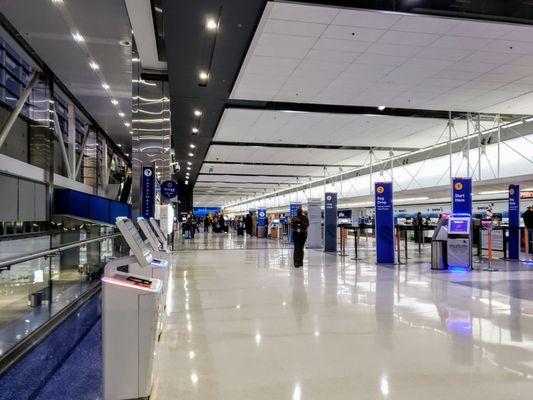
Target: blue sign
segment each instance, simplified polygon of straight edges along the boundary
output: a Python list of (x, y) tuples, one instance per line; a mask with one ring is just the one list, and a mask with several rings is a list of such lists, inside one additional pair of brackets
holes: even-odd
[(472, 215), (472, 182), (471, 178), (461, 178), (457, 177), (453, 178), (452, 189), (452, 214), (465, 214)]
[(337, 193), (325, 193), (325, 203), (324, 226), (324, 251), (329, 252), (336, 252), (337, 248)]
[(508, 213), (509, 227), (508, 250), (508, 255), (509, 259), (519, 260), (520, 250), (520, 185), (510, 185), (508, 192)]
[(264, 228), (266, 224), (267, 214), (266, 210), (264, 209), (258, 209), (258, 227), (260, 228)]
[[(297, 215), (297, 211), (300, 207), (301, 209), (301, 203), (290, 203), (290, 217), (291, 219), (295, 216)], [(292, 229), (290, 225), (289, 226), (289, 243), (293, 243), (292, 238)]]
[(165, 181), (161, 184), (161, 193), (164, 198), (171, 199), (176, 197), (178, 193), (178, 185), (175, 181), (169, 180)]
[(155, 209), (155, 175), (153, 166), (142, 166), (141, 189), (141, 216), (147, 219), (154, 217)]
[(375, 225), (376, 239), (377, 263), (393, 264), (395, 261), (394, 234), (393, 186), (391, 182), (375, 182)]

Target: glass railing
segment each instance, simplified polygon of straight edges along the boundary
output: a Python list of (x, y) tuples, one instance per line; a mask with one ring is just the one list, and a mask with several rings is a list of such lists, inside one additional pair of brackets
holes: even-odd
[(129, 254), (129, 249), (122, 237), (110, 227), (99, 227), (98, 229), (71, 231), (25, 239), (4, 241), (0, 242), (0, 357), (8, 352), (15, 346), (56, 315), (74, 302), (81, 296), (98, 286), (105, 263), (110, 259)]

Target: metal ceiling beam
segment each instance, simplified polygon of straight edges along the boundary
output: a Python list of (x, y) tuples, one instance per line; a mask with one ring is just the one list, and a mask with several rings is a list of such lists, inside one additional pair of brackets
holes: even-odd
[[(308, 103), (301, 103), (270, 101), (249, 100), (229, 99), (226, 103), (226, 109), (240, 109), (257, 110), (280, 111), (300, 113), (314, 113), (343, 114), (360, 115), (365, 114), (369, 115), (422, 118), (432, 118), (448, 120), (450, 111), (426, 109), (400, 108), (387, 108), (380, 110), (374, 106), (363, 106), (332, 104)], [(460, 110), (452, 110), (451, 113), (452, 118), (465, 118), (469, 112)], [(504, 120), (513, 120), (527, 116), (520, 114), (499, 114)], [(481, 113), (491, 117), (497, 116), (497, 113)]]
[(301, 149), (312, 149), (335, 150), (348, 150), (371, 151), (369, 150), (378, 151), (388, 151), (392, 150), (397, 151), (403, 151), (408, 152), (417, 150), (420, 148), (406, 147), (376, 146), (355, 146), (333, 145), (300, 144), (282, 143), (266, 143), (244, 142), (214, 141), (211, 141), (211, 146), (229, 146), (252, 147), (282, 148)]
[(250, 176), (255, 177), (269, 177), (292, 178), (297, 178), (301, 177), (308, 178), (322, 178), (322, 176), (303, 175), (299, 175), (289, 174), (291, 175), (283, 174), (271, 174), (255, 173), (257, 174), (251, 173), (203, 173), (201, 172), (197, 175), (214, 176), (237, 176), (246, 177)]
[(349, 168), (357, 168), (362, 166), (360, 165), (353, 165), (339, 164), (341, 165), (333, 164), (317, 164), (295, 163), (280, 163), (258, 162), (245, 162), (223, 161), (211, 161), (205, 160), (204, 164), (236, 165), (261, 166), (277, 166), (300, 167), (326, 167)]

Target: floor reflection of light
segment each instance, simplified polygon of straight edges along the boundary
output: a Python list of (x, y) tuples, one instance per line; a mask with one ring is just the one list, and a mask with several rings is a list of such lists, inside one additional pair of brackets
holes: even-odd
[(319, 335), (320, 337), (320, 332), (319, 331), (315, 331), (314, 334), (314, 336), (318, 337)]
[(194, 359), (195, 355), (195, 352), (194, 351), (190, 351), (189, 354), (189, 359), (192, 359), (190, 360)]
[(191, 380), (193, 384), (196, 384), (198, 381), (198, 376), (197, 374), (193, 372), (191, 375)]
[(236, 309), (240, 309), (240, 307), (242, 306), (238, 305), (237, 304)]
[(294, 388), (292, 399), (293, 400), (301, 400), (301, 387), (299, 383), (297, 383)]
[(255, 336), (255, 338), (256, 344), (260, 344), (261, 340), (262, 339), (260, 334), (258, 332)]
[(189, 324), (187, 326), (188, 331), (191, 332), (192, 330), (192, 326), (193, 325)]
[(386, 378), (385, 376), (381, 378), (380, 385), (380, 389), (383, 396), (387, 397), (389, 394), (389, 385), (387, 377)]
[(283, 301), (282, 306), (286, 306), (286, 302), (284, 302)]

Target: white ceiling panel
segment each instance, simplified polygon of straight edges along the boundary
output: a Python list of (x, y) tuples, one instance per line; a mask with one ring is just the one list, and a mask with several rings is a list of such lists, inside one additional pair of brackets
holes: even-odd
[(209, 173), (244, 174), (259, 175), (263, 174), (278, 175), (284, 175), (304, 177), (318, 177), (323, 175), (323, 167), (311, 166), (298, 166), (276, 165), (257, 165), (235, 164), (213, 164), (206, 161), (202, 166), (200, 173)]
[[(521, 93), (516, 85), (508, 88), (522, 79), (533, 78), (533, 28), (522, 25), (375, 11), (358, 10), (294, 3), (269, 2), (232, 92), (232, 98), (373, 106), (382, 105), (404, 108), (435, 108), (479, 112), (521, 113), (524, 108), (523, 102), (516, 102), (517, 93), (525, 95), (531, 90), (526, 86)], [(272, 59), (259, 70), (255, 64), (258, 56)], [(453, 89), (476, 89), (477, 93), (467, 90), (450, 93), (446, 90), (434, 91), (433, 87)], [(424, 93), (414, 98), (413, 93)], [(383, 88), (390, 84), (389, 91)]]
[[(256, 143), (274, 143), (320, 145), (361, 146), (423, 147), (433, 145), (447, 125), (447, 120), (426, 118), (399, 117), (379, 115), (311, 113), (261, 110), (226, 109), (214, 137), (213, 141)], [(414, 99), (430, 99), (448, 88), (433, 88), (433, 92), (418, 92), (406, 93)], [(471, 98), (480, 92), (472, 89), (455, 91), (450, 95)], [(464, 121), (457, 121), (456, 126), (460, 135), (464, 134)], [(279, 148), (274, 150), (291, 150), (299, 153), (300, 150)], [(220, 161), (245, 161), (221, 158)], [(338, 163), (334, 158), (328, 164)], [(254, 152), (256, 148), (244, 148)], [(214, 160), (208, 156), (207, 160)]]

